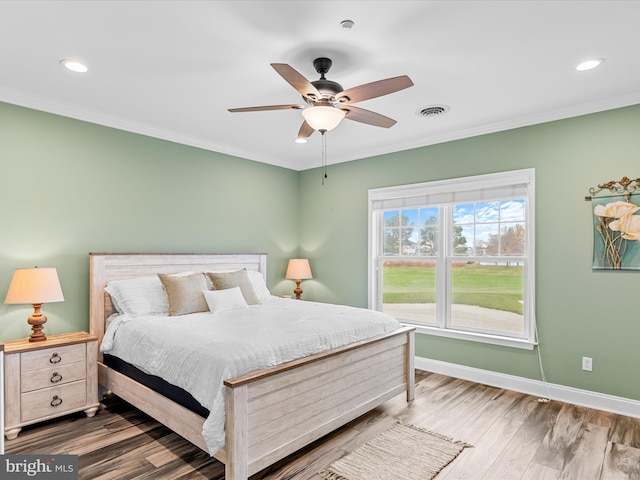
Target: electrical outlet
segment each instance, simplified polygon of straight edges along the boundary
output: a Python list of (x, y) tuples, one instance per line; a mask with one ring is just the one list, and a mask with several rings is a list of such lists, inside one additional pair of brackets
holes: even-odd
[(593, 361), (591, 357), (582, 357), (582, 370), (587, 371), (592, 371), (593, 365)]

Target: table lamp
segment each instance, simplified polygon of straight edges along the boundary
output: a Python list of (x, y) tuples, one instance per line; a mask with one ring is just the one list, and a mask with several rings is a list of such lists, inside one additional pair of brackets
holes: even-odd
[(290, 259), (286, 273), (286, 279), (293, 279), (296, 283), (296, 287), (293, 292), (296, 296), (297, 301), (301, 299), (301, 295), (303, 291), (300, 287), (301, 280), (313, 278), (312, 275), (308, 259)]
[(29, 338), (29, 342), (46, 341), (46, 336), (43, 331), (43, 324), (47, 321), (47, 317), (41, 312), (41, 307), (43, 303), (59, 302), (65, 301), (63, 295), (57, 273), (56, 268), (36, 268), (15, 269), (4, 304), (32, 304), (34, 311), (33, 315), (28, 318), (28, 322), (32, 327), (33, 332)]

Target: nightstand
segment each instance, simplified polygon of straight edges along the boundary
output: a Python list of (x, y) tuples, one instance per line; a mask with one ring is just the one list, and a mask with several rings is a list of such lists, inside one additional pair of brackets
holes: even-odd
[(94, 416), (98, 408), (97, 362), (98, 338), (82, 331), (55, 335), (48, 335), (46, 341), (30, 342), (26, 339), (4, 342), (4, 380), (5, 406), (4, 431), (6, 438), (10, 440), (17, 437), (23, 426), (58, 417), (67, 414), (83, 410), (89, 418)]

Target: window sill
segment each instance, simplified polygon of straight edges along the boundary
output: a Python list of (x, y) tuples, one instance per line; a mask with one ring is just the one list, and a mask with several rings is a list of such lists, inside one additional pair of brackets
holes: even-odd
[(448, 329), (435, 328), (403, 321), (401, 321), (402, 325), (416, 327), (416, 333), (428, 335), (437, 336), (484, 343), (502, 346), (532, 350), (537, 343), (526, 339), (519, 339), (494, 335)]

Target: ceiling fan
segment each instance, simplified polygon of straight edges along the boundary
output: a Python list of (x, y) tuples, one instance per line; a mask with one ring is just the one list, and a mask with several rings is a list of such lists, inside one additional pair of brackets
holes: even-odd
[(313, 61), (314, 68), (321, 77), (317, 80), (311, 82), (289, 65), (281, 63), (272, 63), (271, 66), (291, 85), (301, 94), (306, 104), (292, 104), (234, 108), (227, 110), (231, 112), (246, 112), (276, 110), (301, 110), (304, 120), (297, 137), (298, 141), (306, 139), (315, 131), (319, 131), (323, 134), (337, 126), (343, 118), (379, 127), (389, 128), (395, 124), (395, 120), (380, 114), (354, 106), (355, 103), (389, 94), (413, 86), (411, 79), (405, 75), (372, 82), (345, 90), (340, 84), (325, 77), (332, 65), (332, 61), (328, 58), (320, 57)]

